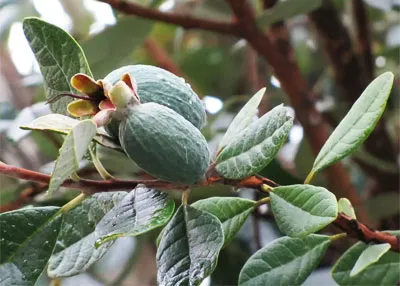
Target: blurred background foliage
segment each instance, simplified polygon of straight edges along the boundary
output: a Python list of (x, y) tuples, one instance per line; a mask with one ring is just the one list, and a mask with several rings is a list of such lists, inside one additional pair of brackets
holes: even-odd
[[(281, 89), (279, 81), (265, 61), (243, 40), (210, 32), (183, 29), (179, 27), (149, 20), (121, 15), (106, 4), (91, 0), (0, 0), (0, 160), (8, 164), (49, 173), (62, 142), (62, 135), (24, 131), (17, 127), (50, 112), (44, 101), (43, 81), (37, 64), (23, 34), (22, 19), (28, 16), (37, 16), (70, 32), (84, 49), (95, 78), (100, 79), (114, 69), (124, 65), (142, 63), (168, 68), (186, 79), (203, 100), (208, 114), (208, 122), (203, 131), (213, 152), (234, 115), (253, 93), (267, 85), (267, 93), (260, 109), (260, 114), (281, 103), (289, 104), (289, 100)], [(289, 33), (289, 40), (301, 72), (318, 96), (315, 103), (318, 110), (335, 121), (343, 117), (349, 106), (340, 93), (317, 35), (307, 16), (310, 11), (319, 7), (323, 1), (281, 0), (271, 10), (263, 11), (261, 1), (252, 0), (261, 27), (266, 28), (277, 21), (285, 20)], [(399, 92), (400, 0), (364, 0), (371, 33), (371, 45), (375, 75), (388, 70), (396, 73), (396, 80), (387, 110), (384, 115), (386, 127), (397, 153), (396, 165), (370, 155), (363, 149), (355, 155), (389, 173), (398, 172), (400, 123), (399, 112)], [(138, 285), (156, 283), (155, 254), (155, 239), (159, 230), (140, 237), (119, 239), (110, 251), (86, 273), (65, 280), (62, 285)], [(259, 247), (280, 236), (267, 208), (261, 208), (245, 225), (234, 242), (222, 251), (217, 269), (211, 278), (205, 281), (204, 285), (236, 284), (240, 269), (249, 256)], [(312, 166), (314, 156), (300, 124), (296, 123), (279, 155), (261, 174), (281, 184), (301, 183)], [(345, 160), (344, 164), (376, 227), (399, 229), (399, 190), (393, 189), (378, 193), (373, 192), (375, 182), (373, 177), (369, 176), (352, 160)], [(62, 205), (77, 194), (76, 190), (62, 189), (51, 197), (44, 196), (42, 192), (45, 186), (0, 176), (0, 199), (2, 212), (28, 205)], [(233, 17), (224, 0), (139, 0), (140, 4), (167, 12), (228, 21)], [(100, 158), (111, 172), (120, 177), (134, 177), (139, 171), (131, 161), (112, 151), (99, 147)], [(328, 268), (344, 248), (331, 249), (321, 267), (306, 281), (304, 285), (333, 285)], [(210, 196), (240, 196), (253, 198), (258, 195), (251, 190), (243, 190), (239, 193), (226, 186), (215, 186), (207, 189), (197, 188), (191, 194), (191, 201)], [(352, 39), (356, 37), (354, 18), (351, 12), (351, 1), (335, 0), (334, 4)], [(82, 162), (81, 177), (96, 177), (94, 169), (88, 162)], [(319, 174), (314, 183), (327, 187), (325, 177)], [(43, 276), (40, 283), (48, 285), (47, 277)], [(171, 193), (179, 201), (179, 194)]]

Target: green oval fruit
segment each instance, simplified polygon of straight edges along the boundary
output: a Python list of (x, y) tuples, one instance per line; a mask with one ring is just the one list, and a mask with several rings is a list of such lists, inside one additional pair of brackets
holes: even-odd
[(137, 82), (138, 93), (141, 103), (155, 102), (170, 108), (182, 116), (200, 130), (203, 126), (206, 118), (205, 109), (203, 104), (195, 92), (191, 88), (189, 84), (185, 83), (184, 79), (177, 76), (163, 69), (154, 66), (146, 65), (128, 65), (113, 71), (104, 78), (105, 81), (113, 85), (126, 73), (130, 74)]
[(138, 166), (151, 175), (157, 178), (176, 183), (191, 184), (198, 182), (203, 178), (209, 163), (210, 157), (207, 142), (199, 130), (183, 117), (174, 111), (162, 105), (155, 103), (147, 103), (137, 105), (130, 109), (126, 118), (121, 121), (119, 132), (119, 137), (122, 147), (129, 157), (136, 162)]

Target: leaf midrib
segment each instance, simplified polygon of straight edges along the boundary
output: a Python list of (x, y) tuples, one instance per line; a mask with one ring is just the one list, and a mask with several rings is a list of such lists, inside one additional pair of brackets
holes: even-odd
[[(11, 255), (7, 258), (6, 262), (11, 262), (14, 257), (16, 254), (27, 242), (28, 241), (39, 232), (52, 220), (56, 217), (61, 214), (60, 210), (62, 209), (58, 207), (58, 211), (54, 212), (56, 213), (50, 217), (49, 218), (48, 220), (44, 221), (42, 225), (38, 228), (30, 235), (23, 241)], [(57, 236), (58, 238), (58, 233)]]

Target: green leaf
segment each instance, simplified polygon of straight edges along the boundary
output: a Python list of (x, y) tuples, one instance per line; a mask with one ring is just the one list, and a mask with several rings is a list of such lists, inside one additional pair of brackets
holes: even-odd
[(322, 257), (325, 253), (330, 243), (330, 237), (328, 236), (311, 234), (303, 238), (282, 237), (273, 241), (269, 244), (255, 253), (246, 263), (240, 273), (239, 278), (239, 285), (301, 285), (311, 273), (318, 265)]
[(42, 116), (32, 121), (26, 125), (20, 126), (21, 129), (29, 130), (50, 131), (57, 132), (55, 133), (65, 134), (69, 133), (71, 129), (77, 125), (80, 121), (64, 115), (58, 114), (47, 114), (49, 115)]
[(347, 215), (354, 219), (356, 219), (356, 215), (353, 207), (350, 201), (346, 198), (341, 198), (338, 202), (338, 213), (342, 212)]
[(382, 74), (372, 81), (357, 100), (344, 118), (330, 136), (320, 151), (315, 161), (310, 175), (317, 172), (349, 155), (366, 140), (376, 125), (384, 110), (393, 84), (394, 76), (390, 71)]
[(218, 218), (222, 224), (224, 235), (224, 247), (233, 239), (255, 207), (256, 203), (257, 202), (241, 198), (227, 197), (214, 197), (211, 198), (200, 200), (192, 204), (192, 207), (210, 213)]
[(235, 117), (229, 126), (226, 132), (221, 140), (219, 144), (218, 150), (221, 150), (233, 140), (235, 136), (236, 136), (248, 126), (253, 118), (256, 114), (258, 110), (258, 107), (261, 101), (266, 90), (266, 88), (263, 88), (257, 92), (243, 107)]
[(357, 260), (353, 268), (350, 273), (351, 278), (352, 277), (357, 275), (363, 271), (369, 266), (375, 263), (386, 253), (390, 250), (391, 246), (389, 243), (383, 243), (385, 244), (381, 244), (371, 245), (363, 251)]
[[(45, 131), (49, 131), (66, 135), (70, 132), (72, 128), (76, 126), (80, 121), (64, 115), (58, 114), (51, 114), (42, 116), (34, 120), (27, 125), (20, 126), (21, 129), (30, 130)], [(94, 136), (94, 141), (105, 147), (120, 151), (122, 150), (119, 144), (116, 143), (106, 132), (103, 128), (99, 128), (95, 137)]]
[(216, 217), (206, 212), (198, 210), (190, 206), (180, 206), (174, 216), (165, 228), (157, 252), (157, 264), (158, 272), (157, 277), (159, 285), (199, 285), (201, 281), (212, 273), (217, 263), (217, 259), (224, 242), (223, 232), (221, 224)]
[(274, 158), (285, 141), (293, 124), (293, 118), (289, 116), (287, 108), (281, 105), (276, 107), (251, 124), (231, 141), (222, 151), (216, 159), (216, 171), (225, 178), (232, 179), (240, 179), (254, 174), (260, 171)]
[(113, 240), (119, 237), (139, 235), (166, 224), (173, 214), (175, 205), (173, 200), (169, 197), (167, 193), (154, 189), (149, 189), (142, 185), (140, 185), (133, 190), (117, 205), (108, 213), (107, 213), (97, 225), (95, 230), (96, 238), (96, 247), (110, 240)]
[(86, 199), (79, 205), (64, 214), (63, 222), (61, 228), (53, 254), (50, 259), (47, 271), (50, 277), (62, 277), (75, 275), (84, 271), (103, 256), (111, 246), (113, 242), (106, 243), (96, 249), (94, 246), (96, 238), (94, 230), (97, 224), (104, 216), (107, 213), (128, 194), (125, 192), (108, 192), (106, 193), (98, 193)]
[[(51, 99), (61, 93), (66, 92), (74, 93), (75, 89), (71, 86), (70, 81), (71, 77), (77, 73), (84, 73), (91, 76), (91, 72), (86, 60), (84, 53), (78, 43), (66, 32), (60, 28), (37, 18), (25, 18), (23, 25), (23, 29), (26, 37), (31, 47), (40, 66), (44, 79), (44, 85), (47, 99)], [(73, 100), (73, 98), (68, 97), (64, 97), (50, 104), (51, 110), (56, 113), (67, 115), (67, 104)]]
[(45, 267), (52, 253), (60, 228), (62, 219), (60, 215), (57, 215), (60, 208), (56, 207), (40, 207), (36, 208), (30, 208), (18, 210), (0, 214), (0, 285), (34, 285)]
[(100, 33), (90, 38), (82, 44), (83, 48), (86, 53), (91, 67), (96, 78), (102, 78), (114, 69), (118, 68), (134, 49), (143, 44), (144, 41), (151, 30), (154, 22), (146, 19), (142, 19), (135, 17), (125, 17), (118, 20), (118, 22), (114, 26), (107, 28)]
[(292, 185), (274, 188), (270, 193), (271, 201), (271, 206), (277, 225), (282, 232), (290, 236), (301, 236), (318, 231), (336, 219), (338, 208), (335, 195), (324, 188), (310, 185)]
[(297, 15), (309, 13), (311, 11), (316, 9), (322, 5), (322, 0), (290, 0), (288, 1), (279, 1), (271, 8), (264, 11), (256, 20), (258, 25), (264, 28), (276, 22), (291, 18)]
[[(360, 274), (353, 276), (349, 276), (359, 258), (362, 254), (369, 246), (362, 242), (358, 242), (346, 251), (338, 260), (332, 270), (332, 278), (340, 285), (394, 285), (398, 282), (400, 275), (400, 254), (392, 251), (387, 252), (376, 262), (368, 266)], [(396, 235), (400, 235), (400, 231), (391, 231), (392, 234)]]
[(61, 184), (73, 173), (79, 168), (79, 162), (85, 154), (91, 141), (96, 134), (97, 127), (90, 119), (81, 121), (68, 133), (62, 146), (60, 149), (59, 156), (55, 164), (54, 168), (52, 172), (51, 178), (48, 190), (48, 194), (50, 194), (54, 191), (58, 189)]

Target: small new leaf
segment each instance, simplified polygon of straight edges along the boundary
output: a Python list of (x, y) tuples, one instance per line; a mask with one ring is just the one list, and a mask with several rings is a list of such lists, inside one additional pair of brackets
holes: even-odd
[(97, 247), (107, 241), (117, 239), (115, 238), (126, 236), (135, 236), (144, 233), (161, 226), (168, 222), (174, 211), (174, 201), (169, 197), (167, 193), (154, 189), (149, 189), (142, 185), (131, 191), (124, 199), (102, 218), (102, 219), (97, 225), (95, 230), (96, 240), (96, 247)]
[(336, 219), (338, 210), (337, 202), (335, 195), (324, 188), (310, 185), (291, 185), (274, 188), (270, 193), (271, 201), (271, 206), (277, 225), (282, 232), (290, 236), (303, 236), (317, 231), (324, 227)]
[(353, 207), (350, 201), (346, 198), (340, 198), (338, 202), (338, 213), (342, 212), (347, 215), (354, 219), (356, 219), (356, 215)]
[(286, 140), (293, 123), (293, 118), (289, 116), (287, 108), (281, 105), (276, 107), (260, 118), (251, 124), (233, 139), (222, 151), (216, 159), (216, 169), (219, 174), (225, 178), (232, 179), (241, 179), (255, 174), (263, 169), (276, 155), (282, 145)]
[(245, 222), (248, 217), (254, 209), (256, 202), (249, 200), (240, 198), (228, 197), (215, 197), (197, 201), (192, 204), (193, 207), (200, 210), (205, 211), (212, 214), (218, 218), (222, 224), (223, 229), (224, 233), (224, 246), (226, 246), (235, 236)]
[[(77, 42), (66, 32), (60, 28), (37, 18), (26, 18), (23, 23), (23, 29), (26, 37), (32, 49), (39, 64), (44, 80), (45, 91), (47, 100), (53, 98), (61, 93), (69, 92), (74, 93), (75, 91), (69, 82), (72, 76), (78, 73), (83, 73), (91, 76), (91, 72), (88, 65), (83, 51)], [(67, 115), (67, 104), (74, 100), (69, 97), (64, 97), (50, 104), (51, 110), (56, 113)]]
[(55, 245), (60, 228), (62, 219), (58, 213), (60, 208), (56, 207), (38, 207), (18, 210), (1, 214), (0, 219), (0, 285), (34, 285), (46, 266)]
[(384, 110), (393, 84), (394, 76), (390, 71), (382, 74), (370, 83), (358, 99), (344, 118), (330, 136), (320, 151), (316, 159), (306, 182), (307, 184), (311, 179), (313, 174), (342, 159), (350, 154), (358, 148), (368, 137), (376, 125)]
[(236, 136), (248, 126), (253, 118), (256, 114), (258, 110), (258, 107), (264, 95), (266, 88), (262, 88), (246, 103), (235, 117), (229, 126), (226, 132), (221, 140), (219, 144), (218, 150), (221, 150), (232, 141), (235, 136)]
[(330, 238), (327, 236), (311, 234), (303, 238), (282, 237), (273, 241), (250, 257), (240, 272), (239, 281), (239, 285), (301, 285), (311, 273), (318, 265), (322, 257), (326, 251), (330, 243)]
[(62, 146), (59, 152), (59, 157), (58, 157), (52, 172), (51, 178), (48, 190), (49, 196), (53, 191), (57, 190), (64, 181), (79, 168), (79, 162), (87, 151), (89, 144), (96, 134), (97, 129), (95, 124), (90, 120), (83, 120), (73, 127), (66, 137)]
[(190, 206), (180, 206), (174, 216), (167, 225), (163, 231), (157, 252), (157, 266), (158, 270), (157, 277), (159, 285), (199, 285), (201, 281), (212, 273), (217, 263), (217, 259), (224, 242), (224, 237), (222, 227), (220, 221), (214, 216), (208, 213), (194, 208)]
[(360, 256), (357, 260), (353, 268), (350, 273), (351, 278), (352, 277), (357, 275), (367, 268), (369, 266), (378, 261), (384, 254), (390, 250), (391, 246), (388, 242), (383, 244), (371, 245), (362, 252)]

